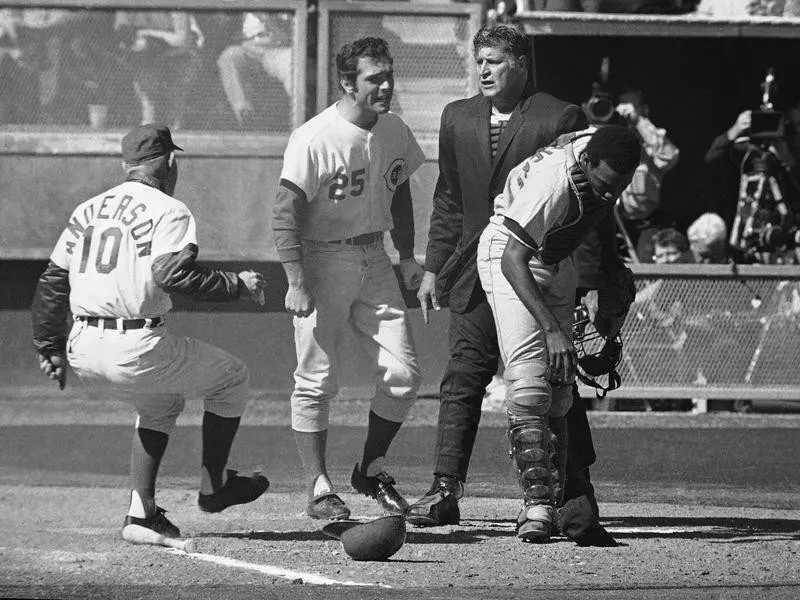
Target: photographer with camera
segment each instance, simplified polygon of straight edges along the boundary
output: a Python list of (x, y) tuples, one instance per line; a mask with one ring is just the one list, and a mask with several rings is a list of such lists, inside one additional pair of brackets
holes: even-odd
[[(664, 177), (678, 162), (680, 151), (666, 135), (666, 130), (658, 127), (649, 119), (649, 110), (642, 89), (632, 86), (626, 87), (619, 97), (619, 102), (615, 104), (608, 83), (608, 59), (604, 57), (599, 80), (593, 84), (592, 95), (582, 106), (591, 125), (600, 126), (613, 124), (626, 126), (636, 134), (642, 148), (642, 156), (631, 183), (623, 192), (614, 209), (620, 257), (627, 262), (649, 262), (653, 252), (652, 235), (658, 230), (651, 215), (659, 208), (661, 201), (661, 190)], [(580, 272), (597, 273), (597, 268), (598, 242), (595, 234), (590, 234), (578, 250), (579, 263), (586, 263), (587, 267)]]
[(796, 215), (800, 209), (800, 186), (798, 182), (798, 161), (791, 149), (795, 132), (785, 114), (774, 107), (776, 92), (774, 72), (770, 68), (762, 85), (762, 101), (759, 109), (742, 111), (731, 126), (713, 141), (705, 156), (705, 163), (713, 169), (711, 177), (721, 196), (718, 211), (725, 220), (730, 232), (728, 241), (729, 249), (735, 262), (773, 264), (798, 262), (796, 254), (800, 241)]

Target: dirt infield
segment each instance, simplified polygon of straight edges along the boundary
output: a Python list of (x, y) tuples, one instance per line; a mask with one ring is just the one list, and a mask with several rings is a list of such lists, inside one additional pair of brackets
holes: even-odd
[[(617, 548), (580, 548), (562, 538), (546, 545), (523, 545), (512, 534), (517, 501), (470, 497), (462, 507), (469, 516), (460, 526), (409, 530), (405, 546), (387, 562), (355, 562), (344, 554), (339, 543), (322, 535), (319, 524), (302, 515), (303, 499), (299, 494), (269, 494), (253, 506), (232, 508), (220, 515), (203, 515), (195, 506), (195, 495), (185, 490), (163, 490), (161, 500), (186, 535), (195, 539), (197, 555), (172, 550), (127, 545), (119, 540), (120, 509), (125, 493), (121, 489), (1, 486), (0, 496), (3, 509), (0, 521), (2, 575), (0, 586), (18, 586), (34, 596), (40, 584), (61, 591), (88, 585), (103, 590), (145, 590), (141, 587), (213, 589), (240, 586), (254, 594), (266, 591), (278, 597), (296, 597), (297, 586), (369, 587), (362, 597), (391, 597), (391, 590), (452, 592), (452, 597), (505, 597), (505, 591), (604, 589), (693, 588), (735, 587), (754, 592), (753, 586), (800, 590), (800, 511), (737, 509), (733, 518), (730, 508), (712, 507), (692, 508), (663, 504), (605, 504), (601, 507), (606, 524), (622, 544)], [(361, 519), (376, 518), (376, 508), (368, 499), (344, 492), (343, 497)], [(503, 596), (484, 595), (488, 587)]]
[[(800, 598), (800, 526), (797, 415), (716, 415), (590, 414), (600, 459), (594, 470), (604, 523), (622, 545), (616, 548), (580, 548), (561, 537), (546, 545), (521, 544), (515, 537), (516, 489), (509, 475), (500, 413), (484, 415), (459, 526), (409, 530), (405, 546), (387, 562), (355, 562), (344, 554), (339, 543), (321, 533), (321, 524), (304, 516), (304, 497), (296, 476), (300, 466), (285, 419), (285, 402), (256, 397), (251, 403), (233, 453), (237, 466), (266, 463), (273, 488), (253, 505), (233, 507), (218, 515), (202, 514), (196, 506), (198, 444), (197, 407), (190, 404), (169, 444), (157, 498), (185, 535), (195, 539), (194, 555), (164, 548), (128, 546), (118, 537), (127, 502), (127, 456), (132, 418), (128, 407), (98, 400), (49, 396), (0, 399), (0, 597), (61, 598), (378, 598), (471, 599), (550, 598)], [(344, 482), (363, 439), (364, 401), (340, 402), (335, 411), (329, 459), (340, 493), (358, 518), (365, 520), (381, 516), (375, 503), (350, 491)], [(422, 400), (396, 442), (391, 457), (403, 493), (414, 497), (429, 484), (429, 465), (436, 405)]]

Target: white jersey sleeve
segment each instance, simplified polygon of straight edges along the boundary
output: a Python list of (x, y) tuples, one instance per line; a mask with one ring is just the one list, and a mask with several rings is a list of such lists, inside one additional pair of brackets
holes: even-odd
[[(50, 259), (55, 265), (65, 270), (69, 270), (75, 244), (74, 237), (69, 228), (65, 228), (62, 232), (51, 254)], [(70, 218), (70, 222), (73, 222), (75, 218), (75, 211)]]
[(152, 256), (157, 257), (162, 255), (181, 251), (188, 244), (197, 244), (196, 225), (194, 217), (186, 207), (178, 207), (165, 213), (154, 229), (152, 244)]
[(526, 246), (536, 251), (542, 244), (546, 233), (564, 220), (569, 207), (566, 169), (563, 162), (548, 161), (544, 164), (538, 164), (537, 155), (524, 161), (510, 172), (502, 197), (498, 197), (495, 206), (495, 212), (502, 216), (500, 223), (507, 233)]
[(320, 185), (321, 170), (322, 166), (317, 158), (316, 146), (312, 144), (313, 137), (308, 135), (305, 129), (300, 128), (293, 133), (284, 152), (283, 166), (280, 178), (289, 181), (305, 193), (307, 200), (311, 201), (316, 195)]

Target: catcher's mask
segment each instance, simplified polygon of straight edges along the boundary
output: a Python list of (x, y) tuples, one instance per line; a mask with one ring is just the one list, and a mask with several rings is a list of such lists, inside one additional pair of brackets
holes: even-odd
[[(607, 339), (599, 333), (589, 317), (589, 312), (585, 305), (581, 304), (575, 308), (575, 318), (573, 326), (573, 341), (578, 357), (578, 368), (576, 372), (577, 377), (585, 384), (596, 389), (596, 393), (599, 398), (605, 397), (606, 393), (621, 387), (621, 378), (616, 369), (622, 359), (622, 340), (619, 334), (613, 338)], [(607, 374), (607, 385), (600, 384), (596, 379)]]

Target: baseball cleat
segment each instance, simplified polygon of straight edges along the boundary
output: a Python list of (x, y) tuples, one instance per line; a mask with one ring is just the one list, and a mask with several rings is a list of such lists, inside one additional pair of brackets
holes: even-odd
[(165, 509), (156, 506), (156, 512), (152, 515), (145, 518), (141, 518), (128, 515), (125, 518), (122, 530), (122, 536), (125, 541), (134, 544), (164, 545), (162, 538), (180, 538), (180, 530), (170, 520), (165, 517)]
[(351, 513), (341, 498), (333, 492), (328, 492), (318, 495), (309, 501), (307, 507), (307, 515), (313, 519), (334, 520), (344, 520), (349, 519)]
[(424, 497), (410, 506), (407, 516), (407, 521), (416, 527), (426, 527), (446, 525), (458, 525), (460, 521), (460, 513), (458, 501), (464, 495), (464, 488), (462, 482), (455, 477), (446, 475), (440, 475), (435, 477), (432, 487)]
[(351, 485), (357, 491), (365, 495), (375, 499), (385, 512), (392, 514), (406, 514), (409, 508), (407, 501), (394, 488), (395, 480), (383, 470), (375, 476), (368, 476), (362, 472), (358, 464), (356, 464), (351, 475)]
[(523, 542), (540, 543), (548, 542), (553, 531), (553, 524), (555, 516), (555, 511), (553, 507), (546, 505), (532, 505), (524, 507), (519, 514), (517, 520), (517, 535)]
[(211, 513), (220, 512), (233, 505), (244, 504), (254, 501), (270, 488), (268, 479), (260, 473), (254, 473), (250, 476), (240, 476), (236, 470), (228, 469), (226, 483), (218, 490), (211, 494), (198, 494), (198, 505), (201, 511)]

